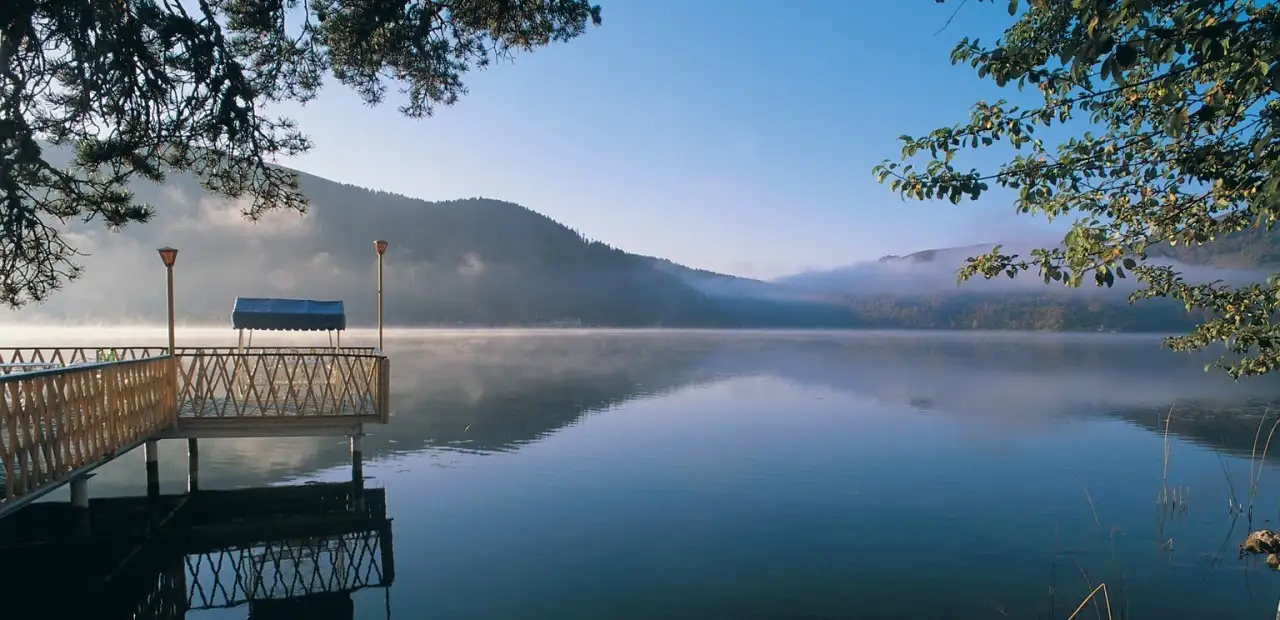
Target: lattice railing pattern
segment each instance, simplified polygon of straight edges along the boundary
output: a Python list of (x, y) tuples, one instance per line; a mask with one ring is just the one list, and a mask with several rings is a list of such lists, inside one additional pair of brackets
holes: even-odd
[(377, 530), (334, 536), (270, 542), (252, 546), (222, 549), (204, 554), (186, 556), (189, 610), (234, 607), (254, 600), (281, 599), (333, 592), (350, 592), (364, 588), (387, 585), (381, 548), (382, 533)]
[(3, 493), (0, 497), (0, 507), (8, 501), (61, 482), (74, 471), (108, 457), (174, 423), (176, 419), (176, 394), (172, 359), (164, 357), (113, 363), (87, 364), (0, 376), (0, 475), (3, 479)]
[[(118, 347), (34, 347), (0, 348), (0, 375), (7, 372), (4, 366), (20, 365), (50, 365), (65, 366), (82, 363), (141, 359), (168, 355), (167, 347), (145, 346), (122, 346)], [(373, 347), (344, 347), (337, 349), (330, 347), (244, 347), (243, 352), (247, 354), (261, 353), (332, 354), (336, 351), (346, 354), (374, 355), (377, 349)], [(177, 347), (176, 352), (180, 354), (189, 354), (197, 352), (232, 354), (242, 350), (237, 347)]]
[[(371, 347), (245, 347), (177, 347), (179, 413), (181, 417), (219, 418), (319, 416), (376, 416), (385, 422), (389, 417), (389, 360)], [(168, 354), (166, 347), (83, 347), (79, 348), (0, 348), (0, 375), (108, 361), (144, 359)]]
[(387, 358), (377, 355), (342, 352), (302, 353), (266, 350), (241, 353), (200, 350), (178, 353), (180, 417), (187, 418), (329, 416), (378, 416), (386, 419)]
[(99, 362), (143, 359), (167, 355), (167, 349), (163, 347), (113, 347), (99, 348), (77, 347), (24, 347), (22, 348), (0, 348), (0, 375)]

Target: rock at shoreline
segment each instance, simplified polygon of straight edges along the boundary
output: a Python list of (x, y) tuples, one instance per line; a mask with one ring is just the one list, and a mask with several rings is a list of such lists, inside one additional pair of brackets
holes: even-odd
[(1270, 530), (1260, 530), (1250, 534), (1239, 546), (1239, 557), (1249, 554), (1257, 555), (1266, 554), (1266, 563), (1274, 570), (1280, 570), (1280, 536)]

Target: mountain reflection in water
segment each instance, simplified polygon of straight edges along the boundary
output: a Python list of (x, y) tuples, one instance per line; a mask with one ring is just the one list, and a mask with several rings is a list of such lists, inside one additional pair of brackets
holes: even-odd
[[(1247, 528), (1277, 517), (1276, 475), (1269, 466), (1259, 493), (1257, 523), (1226, 514), (1230, 484), (1243, 496), (1260, 416), (1280, 395), (1276, 377), (1233, 381), (1202, 368), (1212, 357), (1162, 351), (1156, 338), (1141, 336), (977, 333), (545, 332), (391, 332), (393, 422), (368, 429), (364, 447), (371, 487), (386, 488), (397, 526), (398, 584), (390, 598), (395, 617), (665, 617), (1062, 618), (1088, 593), (1081, 571), (1095, 584), (1105, 580), (1136, 618), (1249, 617), (1275, 607), (1280, 579), (1253, 570), (1229, 552)], [(202, 478), (219, 489), (342, 479), (349, 453), (342, 438), (214, 440), (202, 445)], [(1190, 488), (1190, 509), (1164, 522), (1154, 502), (1160, 484), (1165, 422), (1172, 410), (1170, 485)], [(134, 494), (141, 488), (141, 457), (108, 465), (90, 484), (95, 497)], [(357, 592), (355, 618), (385, 616), (380, 599)], [(161, 464), (184, 462), (182, 442), (161, 442)], [(180, 471), (162, 481), (166, 492), (181, 491)], [(921, 537), (942, 537), (922, 548)]]

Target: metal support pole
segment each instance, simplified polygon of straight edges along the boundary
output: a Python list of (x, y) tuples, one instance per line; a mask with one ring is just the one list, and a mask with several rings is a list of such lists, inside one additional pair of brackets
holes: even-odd
[(153, 498), (159, 496), (159, 478), (158, 455), (158, 441), (154, 439), (148, 439), (144, 445), (144, 452), (146, 463), (146, 476), (147, 496)]
[(174, 265), (178, 251), (167, 246), (159, 250), (162, 261), (166, 269), (167, 307), (168, 344), (168, 354), (170, 358), (171, 370), (170, 388), (174, 399), (174, 408), (178, 405), (177, 401), (179, 386), (179, 371), (176, 358), (175, 341), (175, 316), (174, 293)]
[(197, 438), (188, 438), (188, 466), (187, 489), (188, 493), (193, 493), (199, 490), (199, 448)]
[(377, 264), (377, 314), (378, 336), (378, 345), (379, 351), (383, 351), (383, 260), (383, 255), (379, 252)]
[(75, 526), (79, 535), (87, 535), (89, 531), (89, 500), (87, 484), (89, 475), (74, 477), (70, 483), (71, 503), (75, 517)]
[(174, 274), (172, 265), (166, 265), (167, 277), (167, 301), (168, 323), (168, 351), (170, 356), (173, 356), (175, 352), (175, 321), (174, 298)]
[(363, 511), (364, 507), (363, 468), (363, 453), (362, 442), (364, 435), (362, 427), (354, 434), (350, 436), (351, 466), (351, 472), (355, 504), (354, 508), (358, 511)]
[(71, 498), (71, 504), (74, 508), (81, 509), (88, 509), (88, 501), (87, 476), (81, 476), (71, 480), (70, 484)]

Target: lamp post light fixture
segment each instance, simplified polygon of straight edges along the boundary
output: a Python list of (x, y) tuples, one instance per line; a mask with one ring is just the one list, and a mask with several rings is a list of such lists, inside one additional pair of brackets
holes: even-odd
[(169, 355), (173, 356), (175, 352), (175, 327), (174, 304), (174, 281), (173, 270), (179, 250), (166, 246), (158, 249), (157, 251), (166, 269), (167, 275), (167, 302), (168, 324), (168, 345)]
[(388, 241), (379, 239), (374, 241), (374, 247), (377, 254), (377, 316), (378, 348), (380, 352), (383, 350), (383, 258), (388, 246)]

